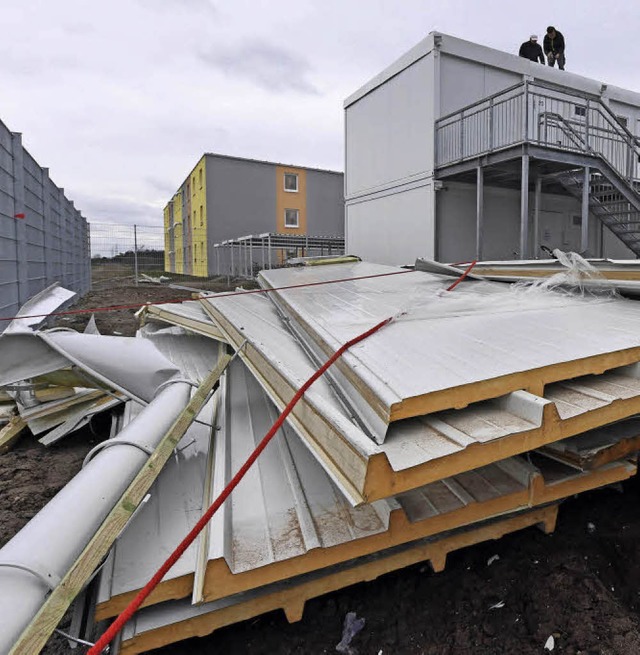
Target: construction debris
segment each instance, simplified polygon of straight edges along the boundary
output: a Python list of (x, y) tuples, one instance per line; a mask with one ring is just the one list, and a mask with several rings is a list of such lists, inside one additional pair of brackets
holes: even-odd
[[(108, 549), (108, 555), (78, 613), (91, 618), (72, 635), (93, 642), (97, 625), (123, 611), (228, 485), (301, 387), (340, 346), (388, 318), (392, 322), (345, 353), (302, 397), (232, 494), (127, 623), (113, 651), (133, 655), (281, 608), (291, 622), (301, 619), (306, 600), (424, 561), (443, 571), (449, 552), (538, 524), (548, 533), (555, 529), (559, 503), (572, 496), (626, 480), (636, 474), (640, 435), (640, 382), (640, 305), (614, 294), (575, 293), (549, 285), (511, 286), (471, 275), (451, 291), (455, 268), (425, 261), (414, 270), (385, 267), (347, 258), (342, 261), (300, 261), (300, 267), (264, 271), (258, 276), (265, 293), (202, 294), (198, 301), (146, 307), (138, 313), (142, 326), (136, 339), (15, 328), (0, 339), (0, 382), (7, 391), (7, 425), (26, 427), (50, 444), (89, 421), (93, 413), (126, 403), (124, 414), (115, 415), (112, 435), (73, 481), (0, 552), (0, 610), (10, 626), (0, 648), (19, 642), (25, 653), (42, 639), (41, 615), (62, 616), (61, 582), (81, 565), (83, 575), (66, 588), (79, 590)], [(145, 469), (148, 456), (180, 423), (181, 429), (141, 490), (127, 497), (126, 487)], [(346, 621), (340, 652), (355, 652), (349, 643), (362, 626), (355, 615)], [(109, 471), (91, 491), (81, 488), (90, 471)], [(55, 519), (58, 537), (47, 540), (47, 553), (36, 543)], [(201, 385), (198, 408), (185, 415), (192, 385)], [(107, 527), (126, 497), (129, 520)], [(27, 347), (34, 353), (27, 365), (15, 352)], [(74, 498), (79, 508), (60, 518)], [(18, 612), (8, 600), (24, 599)], [(117, 471), (106, 458), (119, 457)], [(201, 391), (216, 385), (213, 397)], [(489, 609), (505, 607), (501, 599)]]

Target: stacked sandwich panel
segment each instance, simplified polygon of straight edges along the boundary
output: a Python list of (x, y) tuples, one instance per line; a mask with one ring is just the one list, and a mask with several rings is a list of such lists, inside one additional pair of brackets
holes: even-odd
[(554, 530), (558, 502), (572, 495), (624, 480), (634, 474), (640, 424), (631, 417), (640, 412), (640, 307), (632, 301), (523, 290), (481, 281), (467, 281), (447, 293), (451, 281), (435, 275), (358, 262), (262, 272), (259, 280), (268, 293), (204, 297), (201, 305), (238, 356), (230, 365), (213, 400), (162, 473), (147, 502), (118, 541), (102, 573), (95, 614), (100, 621), (115, 616), (139, 590), (233, 476), (301, 385), (341, 345), (387, 317), (395, 317), (389, 325), (348, 351), (298, 402), (290, 417), (187, 555), (175, 566), (122, 633), (119, 652), (137, 653), (281, 608), (290, 620), (298, 620), (308, 599), (426, 560), (440, 571), (450, 551), (534, 525)]

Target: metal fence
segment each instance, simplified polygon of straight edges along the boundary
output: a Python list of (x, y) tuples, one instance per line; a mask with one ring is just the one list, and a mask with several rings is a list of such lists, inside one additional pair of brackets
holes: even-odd
[(57, 281), (62, 285), (79, 293), (87, 292), (90, 285), (89, 234), (87, 221), (64, 194), (64, 190), (56, 186), (50, 178), (48, 169), (40, 166), (22, 145), (21, 135), (12, 132), (0, 121), (0, 317), (12, 317), (22, 304), (43, 289)]
[(92, 222), (90, 226), (91, 244), (91, 270), (93, 284), (100, 283), (106, 280), (127, 279), (136, 282), (145, 276), (159, 277), (166, 271), (163, 227), (133, 224)]
[(640, 150), (635, 138), (608, 107), (598, 97), (539, 83), (523, 82), (459, 110), (438, 120), (436, 128), (437, 144), (436, 162), (439, 167), (481, 156), (523, 143), (602, 157), (627, 183), (638, 179)]

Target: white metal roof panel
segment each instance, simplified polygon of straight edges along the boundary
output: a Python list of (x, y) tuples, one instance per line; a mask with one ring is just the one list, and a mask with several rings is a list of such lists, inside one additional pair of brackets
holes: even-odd
[[(420, 272), (381, 278), (353, 280), (348, 279), (402, 270), (363, 262), (345, 264), (262, 271), (259, 276), (267, 287), (277, 288), (347, 279), (345, 282), (275, 291), (272, 295), (305, 325), (308, 333), (329, 352), (337, 350), (344, 343), (387, 317), (397, 317), (390, 325), (349, 350), (342, 358), (342, 364), (376, 396), (388, 417), (406, 401), (435, 393), (568, 363), (586, 358), (640, 347), (640, 307), (633, 302), (620, 299), (584, 297), (535, 289), (524, 290), (496, 283), (474, 281), (459, 285), (451, 294), (443, 291), (451, 282), (438, 276)], [(484, 398), (491, 397), (491, 385), (487, 385)], [(516, 386), (501, 393), (523, 387)], [(458, 398), (453, 406), (461, 406)]]

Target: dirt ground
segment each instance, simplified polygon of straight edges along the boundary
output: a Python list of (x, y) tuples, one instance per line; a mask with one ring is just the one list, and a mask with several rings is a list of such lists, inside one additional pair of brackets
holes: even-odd
[[(221, 630), (206, 638), (194, 639), (154, 651), (155, 655), (209, 655), (213, 653), (242, 653), (265, 655), (332, 653), (340, 640), (345, 615), (352, 610), (367, 623), (351, 644), (359, 655), (529, 655), (545, 653), (544, 645), (550, 635), (555, 636), (555, 652), (570, 655), (638, 655), (640, 649), (640, 481), (633, 479), (617, 487), (598, 491), (565, 502), (561, 507), (556, 532), (549, 536), (533, 528), (451, 554), (444, 572), (437, 574), (419, 565), (308, 602), (301, 622), (289, 625), (281, 611)], [(28, 435), (10, 452), (0, 457), (0, 546), (25, 524), (78, 470), (85, 454), (105, 432), (109, 421), (104, 420), (47, 450)], [(176, 298), (176, 290), (161, 288), (118, 288), (92, 292), (81, 304), (87, 306)], [(98, 327), (106, 333), (115, 330), (130, 335), (135, 327), (132, 310), (117, 316), (97, 316)], [(44, 652), (53, 655), (70, 652), (64, 640), (55, 636)], [(495, 554), (500, 557), (488, 567), (487, 563)], [(504, 607), (489, 609), (500, 600)]]

